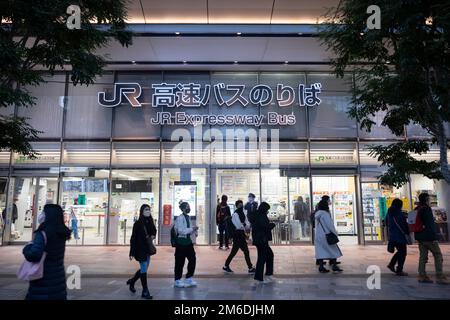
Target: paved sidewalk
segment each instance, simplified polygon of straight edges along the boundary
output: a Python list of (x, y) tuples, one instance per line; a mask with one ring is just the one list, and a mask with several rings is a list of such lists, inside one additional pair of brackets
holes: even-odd
[[(128, 257), (129, 247), (121, 246), (98, 246), (74, 247), (68, 246), (66, 250), (65, 266), (77, 265), (81, 268), (82, 276), (103, 277), (119, 277), (128, 276), (139, 267), (136, 261), (129, 261)], [(307, 277), (318, 273), (315, 265), (314, 246), (273, 246), (275, 257), (275, 274), (282, 277), (296, 276), (301, 277)], [(390, 273), (386, 266), (391, 256), (384, 245), (369, 246), (343, 245), (342, 250), (344, 256), (339, 260), (342, 262), (341, 266), (344, 270), (343, 276), (366, 275), (367, 267), (371, 265), (378, 265), (383, 273)], [(223, 277), (222, 267), (229, 251), (218, 250), (216, 246), (196, 246), (197, 264), (196, 275), (202, 277)], [(172, 277), (174, 262), (174, 249), (169, 246), (159, 246), (157, 255), (152, 257), (149, 273), (151, 277)], [(21, 252), (23, 246), (5, 246), (0, 248), (0, 277), (13, 277), (24, 258)], [(417, 275), (418, 249), (416, 245), (408, 246), (408, 255), (404, 270), (412, 275)], [(236, 276), (246, 276), (247, 270), (243, 255), (240, 251), (231, 264)], [(441, 245), (444, 257), (444, 272), (450, 276), (450, 245)], [(430, 253), (429, 261), (427, 268), (430, 274), (434, 274), (434, 262)], [(252, 246), (250, 247), (252, 262), (256, 264), (256, 249)]]
[[(223, 251), (211, 246), (196, 246), (198, 264), (196, 274), (199, 284), (197, 288), (176, 289), (172, 287), (173, 281), (173, 247), (158, 247), (158, 254), (152, 258), (149, 273), (149, 286), (155, 299), (177, 299), (216, 300), (239, 299), (244, 300), (267, 299), (299, 300), (348, 299), (450, 299), (450, 287), (436, 284), (419, 284), (416, 279), (418, 255), (417, 246), (410, 246), (405, 271), (410, 272), (410, 277), (397, 277), (385, 268), (391, 255), (387, 253), (385, 246), (367, 246), (343, 245), (342, 250), (344, 255), (341, 260), (344, 274), (318, 274), (314, 257), (314, 246), (274, 246), (276, 282), (266, 285), (255, 285), (252, 277), (248, 275), (242, 253), (238, 253), (231, 266), (236, 273), (232, 275), (224, 274), (221, 269), (229, 251)], [(69, 290), (69, 299), (93, 300), (98, 299), (117, 300), (140, 299), (140, 283), (137, 284), (138, 293), (132, 295), (125, 285), (125, 279), (135, 272), (138, 266), (136, 262), (128, 260), (128, 247), (67, 247), (65, 265), (78, 265), (81, 269), (81, 290)], [(23, 259), (20, 246), (0, 247), (0, 300), (21, 299), (25, 297), (28, 283), (15, 279), (15, 273)], [(380, 290), (368, 290), (366, 268), (371, 265), (378, 265), (382, 270)], [(442, 245), (445, 271), (450, 276), (450, 245)], [(430, 275), (434, 275), (434, 264), (430, 255), (428, 267)], [(252, 261), (256, 263), (256, 250), (251, 246)]]

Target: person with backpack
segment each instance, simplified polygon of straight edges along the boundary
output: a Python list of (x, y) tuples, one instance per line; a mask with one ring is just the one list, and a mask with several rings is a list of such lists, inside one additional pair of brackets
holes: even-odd
[[(174, 223), (174, 232), (176, 233), (175, 248), (175, 268), (174, 266), (175, 280), (174, 287), (179, 288), (198, 286), (197, 283), (193, 278), (195, 272), (196, 262), (196, 255), (191, 237), (191, 234), (197, 232), (198, 228), (197, 226), (192, 227), (192, 223), (189, 215), (190, 211), (190, 205), (186, 202), (180, 202), (179, 209), (183, 212), (176, 219)], [(186, 258), (188, 261), (187, 272), (185, 280), (184, 282), (182, 279), (183, 270)]]
[(233, 273), (230, 267), (231, 262), (239, 250), (239, 249), (243, 251), (249, 274), (253, 274), (256, 271), (252, 264), (247, 243), (246, 231), (250, 230), (250, 224), (243, 210), (243, 201), (238, 199), (235, 203), (236, 209), (232, 216), (231, 222), (233, 226), (234, 232), (232, 233), (233, 243), (232, 249), (224, 265), (223, 270), (228, 273)]
[(336, 239), (338, 234), (334, 226), (329, 209), (329, 199), (327, 202), (325, 197), (318, 203), (317, 208), (318, 209), (315, 213), (315, 224), (316, 228), (314, 246), (315, 244), (315, 254), (316, 260), (319, 264), (319, 273), (327, 273), (330, 271), (324, 267), (324, 260), (328, 259), (333, 272), (342, 272), (343, 270), (338, 267), (337, 258), (341, 257), (342, 253), (337, 244), (338, 239), (335, 243), (330, 243), (330, 239), (333, 234)]
[(26, 296), (26, 300), (67, 300), (66, 274), (64, 264), (64, 260), (66, 241), (70, 239), (71, 231), (64, 223), (64, 215), (61, 206), (54, 204), (45, 204), (43, 211), (42, 222), (34, 233), (34, 238), (32, 242), (24, 247), (23, 254), (27, 261), (35, 263), (40, 262), (44, 254), (46, 254), (43, 264), (43, 277), (29, 282), (29, 288)]
[(386, 220), (388, 231), (388, 251), (393, 253), (393, 250), (397, 250), (387, 267), (390, 270), (399, 276), (406, 276), (408, 275), (403, 269), (407, 254), (407, 246), (411, 241), (409, 235), (409, 231), (407, 221), (402, 211), (403, 202), (397, 198), (392, 201), (391, 207), (388, 210)]
[(130, 240), (130, 249), (129, 256), (130, 260), (134, 259), (139, 262), (140, 267), (131, 279), (127, 280), (126, 284), (129, 286), (129, 290), (135, 294), (136, 290), (134, 286), (137, 280), (140, 279), (142, 286), (142, 292), (141, 297), (145, 299), (152, 299), (147, 284), (147, 273), (150, 262), (150, 258), (153, 253), (150, 242), (156, 237), (157, 232), (151, 213), (151, 208), (148, 204), (144, 204), (140, 207), (139, 214), (139, 219), (134, 223), (132, 233)]
[(226, 195), (222, 195), (221, 201), (218, 205), (216, 211), (216, 221), (219, 231), (219, 249), (225, 250), (229, 250), (229, 235), (227, 231), (227, 221), (231, 216), (231, 212), (230, 208), (227, 203), (228, 198)]
[(421, 193), (419, 196), (419, 205), (414, 209), (417, 213), (416, 218), (416, 227), (420, 224), (420, 230), (415, 229), (414, 236), (418, 243), (420, 256), (418, 270), (419, 274), (418, 281), (421, 283), (433, 283), (426, 273), (426, 264), (428, 261), (428, 254), (430, 250), (433, 255), (435, 264), (436, 276), (436, 283), (448, 285), (449, 283), (443, 272), (443, 258), (438, 241), (438, 236), (436, 232), (436, 226), (432, 210), (430, 206), (430, 197), (428, 193)]
[(272, 229), (276, 226), (268, 219), (268, 214), (270, 206), (267, 202), (262, 202), (258, 208), (258, 211), (250, 217), (250, 222), (252, 226), (252, 233), (253, 245), (255, 245), (257, 249), (257, 255), (258, 255), (255, 274), (254, 278), (257, 283), (267, 283), (267, 280), (264, 280), (264, 266), (266, 269), (265, 276), (270, 280), (273, 275), (274, 263), (274, 255), (272, 249), (270, 248), (269, 241), (272, 241)]

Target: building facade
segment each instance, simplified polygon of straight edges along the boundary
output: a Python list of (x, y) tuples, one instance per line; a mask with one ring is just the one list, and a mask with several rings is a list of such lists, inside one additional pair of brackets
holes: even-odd
[[(300, 196), (310, 212), (323, 194), (331, 195), (334, 222), (345, 243), (382, 243), (385, 239), (382, 221), (393, 198), (403, 199), (405, 210), (411, 210), (420, 192), (427, 191), (431, 194), (442, 239), (448, 238), (448, 223), (444, 215), (450, 196), (447, 184), (413, 175), (408, 184), (399, 189), (381, 185), (377, 177), (385, 170), (369, 153), (368, 146), (413, 138), (432, 140), (423, 129), (415, 125), (406, 126), (404, 136), (395, 137), (381, 124), (383, 113), (374, 117), (375, 124), (371, 132), (360, 130), (357, 121), (348, 116), (354, 76), (351, 72), (339, 80), (331, 72), (331, 55), (319, 43), (316, 25), (325, 7), (335, 5), (337, 1), (247, 1), (244, 7), (237, 1), (168, 1), (131, 1), (130, 27), (135, 32), (134, 45), (126, 49), (114, 42), (99, 52), (107, 57), (106, 72), (88, 87), (71, 85), (69, 74), (62, 71), (46, 78), (47, 82), (41, 87), (29, 89), (36, 98), (37, 105), (30, 108), (1, 108), (0, 113), (29, 117), (29, 123), (42, 132), (32, 146), (40, 154), (34, 159), (5, 151), (0, 151), (0, 208), (3, 213), (2, 245), (28, 242), (37, 224), (37, 216), (46, 203), (59, 203), (65, 208), (67, 225), (78, 230), (79, 239), (71, 239), (70, 245), (128, 245), (133, 222), (141, 204), (151, 204), (158, 231), (158, 244), (169, 244), (169, 231), (181, 200), (190, 201), (199, 230), (196, 244), (211, 245), (218, 239), (215, 215), (218, 198), (227, 194), (231, 208), (237, 199), (246, 200), (249, 192), (255, 193), (258, 202), (265, 201), (271, 205), (270, 217), (275, 223), (274, 244), (312, 243), (308, 214), (296, 212), (296, 204)], [(439, 160), (439, 150), (433, 149), (427, 154), (414, 157), (432, 160)]]
[[(394, 137), (382, 126), (376, 124), (370, 133), (360, 130), (356, 121), (347, 115), (353, 75), (349, 74), (342, 80), (331, 74), (319, 72), (115, 71), (106, 74), (90, 87), (73, 86), (64, 72), (50, 77), (44, 87), (33, 89), (38, 99), (35, 107), (18, 111), (19, 115), (29, 117), (31, 125), (42, 131), (39, 141), (33, 142), (33, 146), (39, 154), (36, 159), (6, 152), (1, 153), (1, 210), (9, 206), (10, 222), (3, 235), (3, 244), (29, 241), (38, 214), (46, 203), (60, 203), (65, 209), (69, 226), (72, 211), (77, 217), (79, 238), (69, 242), (76, 245), (128, 244), (133, 222), (141, 204), (150, 203), (159, 231), (159, 244), (169, 244), (168, 232), (174, 217), (178, 214), (177, 204), (181, 199), (191, 201), (196, 223), (199, 227), (198, 244), (215, 244), (217, 231), (215, 218), (217, 199), (225, 193), (232, 207), (237, 199), (246, 200), (248, 192), (255, 193), (258, 202), (265, 201), (271, 205), (270, 217), (276, 224), (274, 243), (279, 244), (311, 243), (311, 232), (309, 222), (295, 214), (295, 204), (300, 195), (311, 211), (323, 194), (330, 194), (333, 202), (332, 209), (337, 229), (348, 243), (384, 242), (382, 221), (390, 202), (397, 197), (403, 199), (406, 209), (410, 211), (420, 192), (427, 191), (433, 195), (433, 207), (442, 207), (442, 184), (420, 176), (412, 176), (410, 183), (399, 189), (381, 185), (376, 177), (384, 170), (369, 154), (368, 146), (411, 137), (429, 139), (424, 131), (414, 126), (405, 127), (405, 137)], [(123, 102), (112, 108), (106, 105), (119, 90), (117, 84), (138, 84), (141, 92), (137, 100), (141, 106), (133, 106), (123, 95)], [(218, 124), (211, 120), (194, 125), (186, 120), (186, 114), (208, 116), (226, 115), (238, 116), (251, 115), (246, 122), (236, 123), (232, 121)], [(199, 106), (190, 106), (189, 95), (182, 96), (183, 89), (176, 89), (171, 96), (163, 89), (185, 84), (196, 84)], [(298, 87), (310, 88), (315, 84), (321, 84), (315, 105), (301, 105)], [(269, 102), (250, 98), (261, 85), (274, 94)], [(289, 106), (276, 89), (294, 87), (294, 98)], [(220, 97), (211, 94), (201, 102), (202, 97), (222, 84), (224, 103), (220, 105)], [(242, 86), (241, 100), (233, 99), (233, 86)], [(438, 150), (431, 150), (426, 159), (439, 159)], [(294, 123), (283, 122), (282, 115), (293, 115)], [(269, 113), (281, 119), (269, 124)], [(261, 123), (252, 123), (254, 115), (262, 116)], [(169, 114), (168, 121), (162, 123), (160, 119), (165, 112)]]

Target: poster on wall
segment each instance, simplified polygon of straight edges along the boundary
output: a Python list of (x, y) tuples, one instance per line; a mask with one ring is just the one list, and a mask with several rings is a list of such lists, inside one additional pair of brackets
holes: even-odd
[(191, 212), (190, 210), (189, 216), (194, 217), (196, 216), (197, 192), (197, 183), (194, 181), (174, 181), (174, 194), (173, 198), (174, 200), (173, 204), (174, 212), (174, 216), (179, 216), (181, 213), (179, 209), (179, 202), (188, 202), (190, 206)]

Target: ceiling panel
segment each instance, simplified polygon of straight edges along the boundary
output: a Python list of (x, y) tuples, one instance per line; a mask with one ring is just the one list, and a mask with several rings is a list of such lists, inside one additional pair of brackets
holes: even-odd
[(259, 23), (266, 24), (270, 23), (273, 4), (273, 0), (225, 0), (227, 1), (219, 0), (209, 0), (209, 23)]
[(323, 15), (327, 12), (327, 8), (338, 6), (339, 0), (318, 0), (310, 1), (288, 0), (275, 0), (274, 10), (272, 23), (294, 23), (292, 24), (301, 23), (311, 23), (311, 24), (323, 22)]
[(207, 0), (163, 0), (165, 1), (157, 0), (142, 0), (142, 3), (147, 23), (207, 23)]
[(127, 5), (128, 13), (128, 17), (126, 21), (128, 23), (137, 23), (141, 24), (145, 23), (145, 21), (140, 2), (139, 0), (129, 0), (128, 4)]
[(133, 38), (134, 45), (124, 49), (118, 42), (113, 42), (99, 53), (106, 54), (109, 61), (204, 61), (248, 61), (252, 62), (273, 61), (324, 62), (330, 59), (329, 53), (320, 46), (320, 40), (316, 38), (251, 37), (137, 37)]

